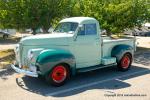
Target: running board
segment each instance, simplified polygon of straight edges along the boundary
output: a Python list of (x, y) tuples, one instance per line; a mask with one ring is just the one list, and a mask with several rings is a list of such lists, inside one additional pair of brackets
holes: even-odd
[(112, 64), (106, 65), (98, 65), (84, 68), (81, 68), (77, 69), (77, 73), (78, 71), (79, 73), (82, 72), (86, 72), (99, 69), (108, 67), (115, 66), (118, 64), (116, 63)]
[(102, 63), (100, 64), (105, 65), (107, 65), (105, 66), (116, 63), (116, 57), (102, 57), (101, 61)]

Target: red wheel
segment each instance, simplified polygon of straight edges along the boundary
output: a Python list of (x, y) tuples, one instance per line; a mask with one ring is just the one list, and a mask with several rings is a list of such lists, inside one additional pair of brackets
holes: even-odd
[(57, 66), (53, 69), (52, 74), (50, 77), (52, 77), (52, 78), (56, 83), (60, 83), (66, 79), (67, 75), (67, 71), (65, 67), (61, 65)]
[(132, 58), (130, 54), (127, 53), (125, 54), (124, 55), (120, 61), (119, 60), (118, 66), (119, 70), (123, 71), (127, 71), (130, 67), (132, 62)]
[(51, 71), (46, 77), (47, 82), (51, 84), (52, 85), (57, 86), (61, 86), (62, 85), (69, 79), (70, 75), (68, 67), (62, 64), (58, 64), (60, 65), (55, 66)]
[(128, 68), (131, 61), (130, 60), (129, 56), (125, 55), (122, 59), (121, 63), (122, 67), (126, 69), (127, 68)]

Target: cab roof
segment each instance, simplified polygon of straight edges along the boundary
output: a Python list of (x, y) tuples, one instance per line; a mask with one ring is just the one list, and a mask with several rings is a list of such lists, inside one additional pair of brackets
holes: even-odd
[(96, 21), (96, 19), (89, 17), (70, 17), (72, 18), (67, 18), (60, 21), (60, 23), (63, 22), (72, 22), (83, 23), (81, 22), (86, 21), (91, 20)]

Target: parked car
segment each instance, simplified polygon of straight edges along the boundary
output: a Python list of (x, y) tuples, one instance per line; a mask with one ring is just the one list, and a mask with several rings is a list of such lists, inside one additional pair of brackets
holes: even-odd
[(4, 31), (0, 31), (0, 37), (4, 37), (2, 38), (4, 39), (8, 38), (9, 34), (8, 33)]
[(3, 39), (7, 39), (7, 38), (12, 36), (16, 34), (16, 30), (14, 29), (3, 29), (5, 30), (0, 29), (0, 37), (3, 37)]
[(144, 26), (145, 27), (148, 29), (150, 29), (150, 23), (145, 23)]
[(112, 66), (117, 65), (117, 68), (121, 71), (125, 71), (129, 70), (132, 63), (134, 57), (133, 56), (135, 49), (135, 39), (130, 38), (118, 39), (104, 38), (100, 36), (101, 34), (98, 21), (96, 19), (88, 17), (74, 17), (72, 18), (68, 18), (61, 21), (60, 22), (51, 34), (49, 34), (33, 36), (26, 37), (22, 39), (21, 40), (15, 50), (16, 58), (16, 63), (11, 65), (11, 66), (16, 72), (25, 74), (25, 75), (33, 77), (44, 77), (46, 81), (52, 85), (56, 86), (60, 86), (64, 84), (71, 76), (81, 72), (85, 72), (102, 68), (104, 68)]
[(132, 33), (133, 36), (147, 36), (148, 30), (144, 28), (135, 28)]
[(127, 35), (132, 36), (132, 32), (134, 32), (130, 29), (125, 29), (123, 33), (125, 34), (123, 35)]

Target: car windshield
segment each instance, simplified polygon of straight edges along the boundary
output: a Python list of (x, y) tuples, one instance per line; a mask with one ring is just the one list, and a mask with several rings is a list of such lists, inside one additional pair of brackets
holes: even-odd
[(64, 23), (59, 23), (53, 32), (60, 33), (74, 33), (76, 31), (78, 24), (79, 23), (69, 22), (62, 22)]

